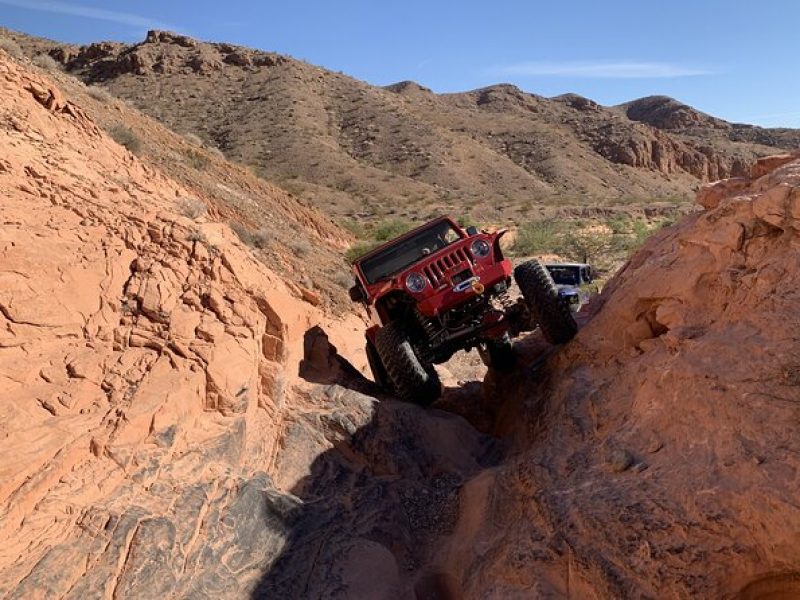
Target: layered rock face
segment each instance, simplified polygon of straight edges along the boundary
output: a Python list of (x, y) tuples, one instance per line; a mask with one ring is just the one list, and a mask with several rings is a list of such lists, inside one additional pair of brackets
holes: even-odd
[[(225, 224), (179, 215), (187, 191), (113, 142), (63, 92), (0, 52), (0, 447), (4, 459), (0, 469), (0, 596), (6, 598), (78, 598), (409, 597), (430, 560), (434, 539), (453, 530), (462, 483), (499, 458), (495, 442), (456, 415), (378, 399), (380, 391), (362, 376), (364, 321), (353, 315), (328, 316), (308, 292), (263, 265)], [(260, 199), (308, 221), (307, 234), (321, 247), (331, 232), (315, 227), (314, 214), (283, 197)]]
[(800, 595), (800, 509), (798, 503), (800, 384), (800, 154), (760, 160), (750, 178), (718, 183), (701, 191), (699, 198), (706, 209), (653, 237), (605, 289), (584, 329), (538, 376), (495, 381), (494, 392), (511, 398), (506, 419), (516, 440), (514, 458), (470, 482), (462, 492), (462, 515), (442, 565), (461, 580), (463, 597), (695, 598), (699, 597), (788, 598)]
[[(0, 250), (0, 446), (4, 458), (0, 471), (1, 593), (10, 597), (157, 597), (169, 590), (194, 595), (195, 588), (213, 593), (239, 593), (281, 546), (280, 514), (292, 503), (278, 489), (291, 487), (298, 463), (277, 469), (276, 457), (296, 371), (305, 330), (326, 319), (293, 288), (256, 260), (224, 224), (191, 220), (176, 213), (186, 191), (162, 174), (146, 167), (108, 137), (46, 81), (32, 75), (3, 55), (0, 59), (2, 132), (0, 136), (0, 188), (2, 195)], [(354, 410), (368, 416), (370, 407), (362, 402)], [(275, 510), (275, 526), (254, 526), (269, 520)], [(313, 443), (308, 448), (307, 463), (315, 457)]]

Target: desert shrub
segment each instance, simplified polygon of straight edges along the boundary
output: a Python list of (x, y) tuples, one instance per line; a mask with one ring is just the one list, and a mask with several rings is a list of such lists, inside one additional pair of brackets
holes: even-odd
[(514, 252), (518, 255), (530, 255), (555, 252), (560, 242), (561, 226), (559, 223), (551, 219), (536, 221), (525, 224), (519, 228), (518, 232), (517, 239), (514, 245)]
[(112, 94), (106, 89), (98, 86), (92, 85), (87, 88), (87, 94), (92, 98), (98, 101), (106, 103), (111, 101), (113, 98)]
[(345, 289), (349, 289), (354, 283), (354, 277), (352, 273), (341, 271), (337, 271), (332, 278), (334, 282), (341, 287)]
[(629, 233), (631, 226), (630, 219), (625, 216), (616, 216), (607, 220), (606, 223), (613, 233), (617, 235)]
[(463, 228), (473, 227), (471, 226), (477, 227), (478, 223), (474, 220), (470, 214), (462, 214), (457, 217), (457, 221), (459, 225)]
[(196, 219), (206, 215), (207, 213), (207, 207), (205, 203), (195, 198), (186, 197), (181, 199), (179, 202), (179, 211), (182, 215), (192, 219)]
[(109, 134), (115, 141), (126, 148), (134, 154), (139, 154), (142, 148), (142, 143), (139, 137), (129, 128), (123, 125), (119, 124), (110, 129)]
[(342, 218), (337, 220), (337, 224), (357, 238), (362, 239), (368, 237), (364, 224), (360, 221), (354, 219)]
[(62, 69), (62, 65), (50, 56), (46, 54), (37, 54), (32, 60), (33, 64), (40, 68), (44, 69), (48, 71), (57, 71)]
[(345, 254), (345, 258), (349, 264), (362, 255), (375, 248), (378, 244), (374, 242), (360, 242), (355, 244), (348, 249)]
[(24, 54), (21, 48), (17, 42), (13, 40), (8, 38), (0, 37), (0, 49), (4, 50), (12, 57), (16, 59), (22, 58)]
[(204, 146), (203, 142), (201, 138), (195, 134), (191, 133), (187, 133), (182, 137), (189, 143), (196, 146)]
[(205, 170), (209, 163), (209, 159), (203, 152), (203, 151), (192, 148), (185, 152), (186, 159), (191, 167), (199, 171)]
[(260, 249), (264, 249), (268, 247), (272, 238), (271, 234), (264, 227), (254, 231), (245, 226), (240, 223), (232, 222), (230, 225), (232, 230), (235, 232), (242, 242), (251, 247)]
[(221, 160), (225, 160), (226, 158), (224, 154), (219, 148), (215, 147), (209, 147), (208, 149), (207, 147), (207, 152), (214, 157)]
[(390, 240), (406, 232), (412, 228), (413, 224), (403, 219), (390, 219), (377, 224), (373, 233), (373, 238), (377, 241), (381, 242)]
[(304, 257), (308, 255), (311, 250), (311, 245), (309, 241), (303, 238), (291, 238), (287, 244), (290, 249), (299, 257)]
[(606, 256), (612, 248), (611, 237), (609, 234), (596, 231), (582, 231), (567, 233), (560, 239), (556, 247), (557, 253), (565, 256), (580, 262), (593, 262)]
[(637, 220), (632, 223), (631, 228), (631, 234), (616, 236), (613, 242), (613, 249), (630, 254), (640, 248), (652, 233), (651, 229), (645, 221)]

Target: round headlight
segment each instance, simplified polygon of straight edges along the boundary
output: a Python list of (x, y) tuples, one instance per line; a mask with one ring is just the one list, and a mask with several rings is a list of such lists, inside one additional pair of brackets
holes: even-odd
[(478, 258), (483, 258), (489, 255), (491, 248), (488, 242), (482, 239), (479, 239), (474, 241), (471, 245), (471, 250), (473, 255)]
[(406, 278), (405, 284), (408, 290), (414, 293), (418, 293), (424, 290), (427, 283), (425, 277), (418, 273), (412, 271)]

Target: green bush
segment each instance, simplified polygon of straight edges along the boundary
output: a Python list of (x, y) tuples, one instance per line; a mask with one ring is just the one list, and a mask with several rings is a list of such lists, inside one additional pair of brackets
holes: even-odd
[(607, 225), (615, 235), (626, 234), (630, 232), (631, 225), (629, 217), (623, 216), (616, 216), (608, 219), (606, 223)]
[(366, 229), (363, 223), (354, 219), (345, 218), (337, 219), (337, 224), (357, 238), (360, 239), (364, 239), (368, 237)]
[(348, 249), (345, 254), (345, 258), (349, 264), (350, 263), (379, 245), (379, 243), (371, 242), (360, 242), (355, 244)]
[(413, 224), (403, 219), (392, 219), (379, 223), (376, 227), (372, 236), (376, 241), (383, 242), (390, 240), (410, 230), (413, 226)]
[(520, 255), (529, 255), (555, 252), (559, 244), (562, 228), (561, 224), (552, 219), (545, 219), (547, 220), (535, 221), (525, 224), (519, 228), (516, 241), (513, 249), (515, 254)]
[(631, 254), (643, 245), (647, 239), (653, 232), (646, 222), (640, 220), (632, 222), (631, 229), (631, 233), (622, 235), (614, 236), (613, 247), (616, 250), (625, 252)]
[(474, 226), (474, 227), (478, 227), (478, 223), (474, 220), (470, 214), (466, 213), (458, 216), (456, 220), (461, 227), (466, 229), (466, 228)]
[(610, 234), (594, 231), (581, 231), (579, 232), (571, 232), (564, 235), (556, 247), (557, 253), (578, 262), (595, 262), (604, 257), (611, 251), (613, 246)]

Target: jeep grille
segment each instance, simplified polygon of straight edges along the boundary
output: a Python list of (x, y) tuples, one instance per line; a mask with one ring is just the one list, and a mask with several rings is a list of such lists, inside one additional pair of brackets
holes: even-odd
[(424, 267), (424, 272), (433, 287), (437, 287), (445, 282), (448, 272), (458, 267), (463, 268), (472, 264), (471, 254), (464, 248), (457, 248), (457, 249), (439, 257)]

